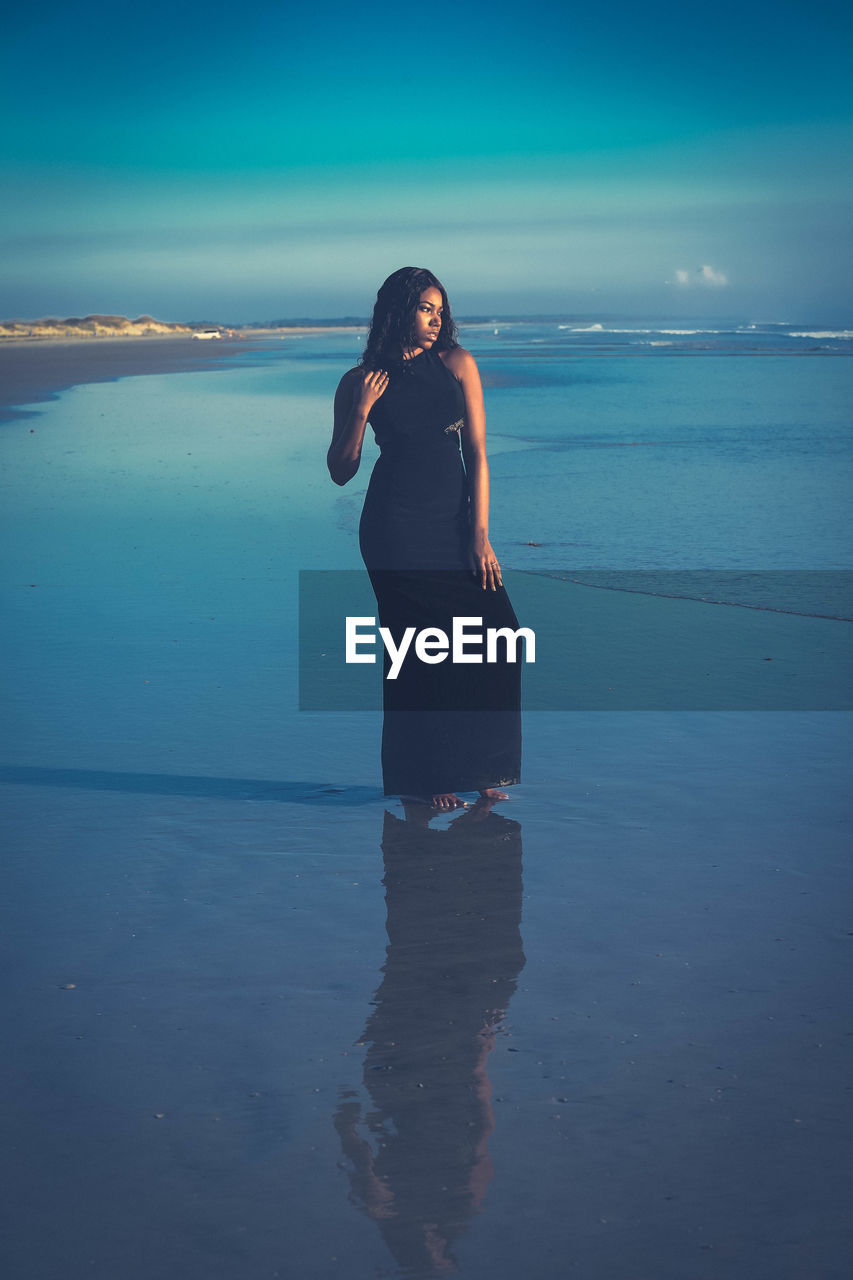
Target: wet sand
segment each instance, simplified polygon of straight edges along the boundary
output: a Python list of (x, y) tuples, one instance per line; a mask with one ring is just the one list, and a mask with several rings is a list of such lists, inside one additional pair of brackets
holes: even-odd
[[(638, 1277), (642, 1280), (775, 1280), (780, 1276), (842, 1280), (847, 1254), (847, 1160), (840, 1136), (848, 1100), (849, 872), (843, 761), (851, 736), (838, 717), (577, 716), (529, 725), (526, 766), (533, 781), (484, 820), (433, 821), (430, 831), (368, 787), (350, 787), (296, 757), (274, 778), (139, 776), (117, 770), (18, 769), (6, 776), (7, 900), (14, 970), (5, 995), (4, 1095), (11, 1108), (7, 1208), (15, 1214), (8, 1274), (223, 1280), (371, 1275), (556, 1280), (565, 1275)], [(335, 726), (337, 747), (354, 750), (364, 727)]]
[(83, 384), (110, 381), (128, 376), (198, 370), (224, 365), (235, 354), (253, 349), (260, 344), (242, 340), (197, 340), (186, 337), (154, 336), (147, 338), (71, 340), (8, 340), (0, 343), (0, 422), (28, 415), (21, 407), (54, 399), (64, 389)]
[[(334, 522), (336, 494), (315, 475), (327, 404), (250, 392), (238, 359), (231, 371), (79, 387), (41, 412), (37, 432), (12, 421), (0, 434), (7, 469), (2, 594), (8, 627), (2, 783), (7, 850), (4, 889), (9, 979), (3, 990), (7, 1274), (33, 1280), (239, 1280), (457, 1276), (462, 1280), (843, 1280), (851, 1249), (843, 1127), (849, 1115), (850, 716), (839, 712), (537, 712), (526, 717), (523, 784), (498, 808), (431, 820), (378, 794), (379, 716), (296, 711), (295, 568), (336, 562), (353, 539)], [(672, 634), (685, 647), (701, 646), (706, 604), (637, 596), (616, 593), (549, 581), (545, 590), (571, 592), (588, 633)], [(802, 661), (801, 637), (847, 624), (781, 615), (772, 623)], [(743, 610), (723, 609), (707, 644), (716, 652), (727, 622), (743, 626)]]

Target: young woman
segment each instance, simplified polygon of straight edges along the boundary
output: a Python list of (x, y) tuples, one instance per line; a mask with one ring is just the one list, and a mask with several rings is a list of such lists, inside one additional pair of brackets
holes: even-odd
[[(358, 471), (366, 425), (370, 422), (381, 452), (372, 472), (360, 523), (360, 547), (377, 599), (380, 621), (398, 640), (407, 627), (440, 629), (450, 637), (454, 618), (481, 618), (483, 635), (489, 627), (517, 629), (518, 624), (501, 580), (501, 570), (488, 535), (489, 487), (482, 388), (475, 358), (458, 344), (445, 289), (430, 271), (406, 266), (393, 274), (380, 286), (361, 366), (348, 371), (339, 382), (334, 405), (334, 432), (326, 460), (333, 481), (344, 486)], [(507, 661), (504, 648), (499, 662), (420, 662), (410, 654), (398, 680), (385, 679), (382, 761), (385, 793), (417, 798), (441, 810), (464, 806), (458, 791), (477, 791), (488, 801), (507, 798), (500, 789), (520, 778), (520, 663)]]

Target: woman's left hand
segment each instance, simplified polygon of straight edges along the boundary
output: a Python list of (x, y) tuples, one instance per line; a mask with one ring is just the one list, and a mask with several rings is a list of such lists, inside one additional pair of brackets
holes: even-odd
[(470, 558), (472, 570), (477, 577), (482, 588), (496, 590), (503, 585), (500, 566), (487, 536), (475, 534), (472, 539)]

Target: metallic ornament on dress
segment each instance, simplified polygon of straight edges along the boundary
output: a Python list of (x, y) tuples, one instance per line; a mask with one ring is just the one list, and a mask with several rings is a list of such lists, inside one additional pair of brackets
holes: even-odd
[(464, 418), (444, 428), (444, 433), (447, 434), (460, 431), (464, 424)]

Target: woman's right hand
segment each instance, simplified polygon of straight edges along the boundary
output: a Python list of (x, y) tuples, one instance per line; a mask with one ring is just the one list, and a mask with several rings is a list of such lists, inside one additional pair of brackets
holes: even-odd
[(357, 408), (367, 415), (373, 405), (387, 388), (389, 381), (389, 376), (387, 372), (379, 370), (365, 372), (363, 376), (355, 379), (353, 391), (353, 407)]

